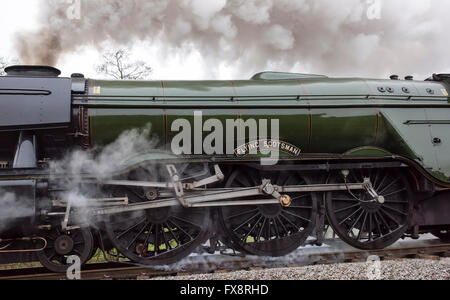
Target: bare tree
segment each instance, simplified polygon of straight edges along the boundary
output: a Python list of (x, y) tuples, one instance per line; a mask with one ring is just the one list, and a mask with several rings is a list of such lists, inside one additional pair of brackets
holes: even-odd
[(0, 58), (0, 76), (2, 76), (6, 75), (5, 71), (4, 70), (9, 64), (5, 58), (1, 57)]
[(130, 61), (130, 52), (124, 49), (113, 51), (108, 51), (102, 54), (102, 64), (96, 66), (97, 73), (101, 73), (116, 79), (127, 79), (132, 80), (147, 79), (152, 72), (152, 68), (142, 61)]
[(6, 75), (6, 71), (5, 73), (4, 69), (9, 66), (18, 64), (19, 63), (18, 59), (14, 58), (12, 59), (8, 57), (4, 57), (0, 56), (0, 76), (2, 76)]

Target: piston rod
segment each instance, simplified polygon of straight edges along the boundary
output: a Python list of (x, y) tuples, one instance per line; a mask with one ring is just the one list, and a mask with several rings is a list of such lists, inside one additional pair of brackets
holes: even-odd
[[(307, 192), (342, 191), (349, 189), (356, 190), (365, 190), (364, 183), (342, 184), (299, 185), (297, 186), (288, 186), (284, 187), (275, 185), (271, 185), (273, 191), (273, 195), (266, 191), (272, 190), (268, 186), (266, 181), (260, 186), (245, 188), (238, 188), (210, 189), (202, 193), (194, 192), (194, 195), (184, 194), (182, 204), (178, 198), (169, 198), (147, 202), (137, 203), (114, 207), (94, 209), (93, 212), (96, 215), (101, 215), (112, 214), (165, 207), (180, 205), (187, 207), (232, 206), (276, 204), (280, 204), (280, 199), (274, 196), (275, 195), (283, 196), (282, 193)], [(269, 196), (274, 198), (251, 200), (245, 200), (240, 198), (263, 196)]]

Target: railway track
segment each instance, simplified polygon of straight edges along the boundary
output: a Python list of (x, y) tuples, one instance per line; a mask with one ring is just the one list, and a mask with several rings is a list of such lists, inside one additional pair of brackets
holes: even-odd
[[(315, 264), (324, 264), (365, 261), (370, 255), (376, 255), (385, 260), (405, 258), (422, 258), (437, 259), (450, 256), (450, 243), (443, 243), (437, 239), (427, 239), (423, 240), (408, 240), (400, 241), (385, 250), (368, 251), (358, 250), (347, 245), (339, 240), (328, 240), (322, 247), (312, 246), (302, 247), (287, 256), (275, 258), (269, 257), (244, 256), (225, 254), (211, 254), (193, 255), (176, 264), (163, 267), (147, 267), (118, 263), (100, 263), (87, 265), (80, 275), (83, 280), (112, 280), (135, 279), (147, 279), (155, 277), (215, 272), (227, 272), (239, 270), (265, 268), (294, 267)], [(66, 275), (50, 273), (43, 268), (33, 268), (29, 269), (0, 270), (0, 280), (67, 280)]]

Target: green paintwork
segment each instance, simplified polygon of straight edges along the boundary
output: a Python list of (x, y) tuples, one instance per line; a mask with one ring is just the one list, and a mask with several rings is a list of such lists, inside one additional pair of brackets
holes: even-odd
[[(280, 139), (301, 148), (303, 158), (311, 154), (342, 154), (346, 157), (362, 155), (385, 156), (390, 153), (418, 161), (437, 178), (449, 182), (450, 174), (450, 98), (444, 91), (450, 91), (448, 83), (428, 81), (402, 81), (350, 78), (331, 78), (315, 75), (276, 73), (261, 73), (254, 76), (252, 80), (226, 81), (111, 81), (89, 80), (89, 93), (88, 102), (92, 143), (102, 145), (110, 143), (125, 130), (152, 123), (152, 133), (162, 145), (168, 145), (177, 133), (170, 130), (172, 122), (181, 117), (193, 122), (194, 111), (202, 111), (204, 121), (210, 118), (220, 119), (225, 126), (225, 119), (280, 119)], [(441, 140), (441, 144), (432, 144), (435, 137)], [(385, 92), (378, 91), (378, 87), (383, 87)], [(435, 93), (431, 94), (426, 89), (431, 89)]]
[(369, 156), (389, 156), (393, 154), (389, 152), (384, 149), (370, 146), (363, 146), (365, 147), (361, 147), (353, 149), (352, 149), (345, 153), (345, 155), (350, 155)]
[(296, 73), (271, 72), (263, 72), (261, 73), (256, 74), (250, 79), (255, 80), (280, 80), (297, 79), (318, 78), (327, 78), (327, 76), (321, 75), (306, 74)]

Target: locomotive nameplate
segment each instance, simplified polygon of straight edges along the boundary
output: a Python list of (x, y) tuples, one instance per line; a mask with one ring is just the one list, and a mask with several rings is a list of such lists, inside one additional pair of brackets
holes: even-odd
[(255, 154), (259, 152), (264, 154), (269, 152), (276, 151), (283, 152), (293, 156), (299, 156), (301, 153), (301, 149), (289, 143), (283, 141), (267, 139), (258, 140), (252, 141), (243, 145), (242, 145), (235, 149), (235, 154), (238, 156), (245, 156), (251, 154)]

